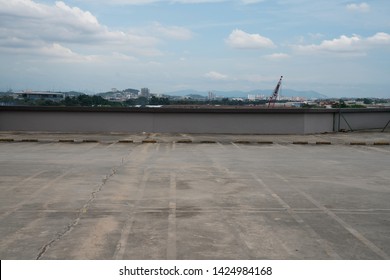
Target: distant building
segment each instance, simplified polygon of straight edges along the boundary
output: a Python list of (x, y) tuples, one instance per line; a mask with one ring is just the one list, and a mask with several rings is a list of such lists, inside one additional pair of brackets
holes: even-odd
[(150, 97), (150, 92), (149, 88), (143, 88), (142, 87), (140, 96), (148, 98)]
[(64, 98), (64, 94), (62, 93), (55, 92), (35, 91), (24, 91), (26, 92), (21, 92), (17, 93), (20, 99), (21, 98), (25, 98), (31, 100), (47, 100), (56, 101), (54, 102), (62, 101)]
[(248, 94), (248, 98), (247, 99), (252, 101), (257, 100), (265, 100), (268, 98), (265, 95), (261, 94)]
[(216, 99), (216, 94), (210, 91), (209, 93), (208, 91), (208, 100), (212, 100)]

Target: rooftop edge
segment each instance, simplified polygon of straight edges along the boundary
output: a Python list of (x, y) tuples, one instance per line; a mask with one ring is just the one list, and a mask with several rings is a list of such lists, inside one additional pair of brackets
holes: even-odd
[(295, 113), (336, 113), (340, 112), (351, 113), (374, 112), (390, 112), (390, 108), (353, 108), (329, 109), (287, 108), (258, 108), (254, 107), (248, 108), (247, 107), (243, 108), (236, 107), (228, 108), (204, 108), (195, 106), (192, 108), (171, 108), (161, 107), (157, 108), (143, 107), (61, 107), (39, 106), (0, 106), (0, 111), (11, 111), (42, 112), (48, 111), (53, 112), (57, 111), (60, 112), (107, 112), (130, 113), (218, 113), (247, 114), (255, 114), (290, 113), (288, 114)]

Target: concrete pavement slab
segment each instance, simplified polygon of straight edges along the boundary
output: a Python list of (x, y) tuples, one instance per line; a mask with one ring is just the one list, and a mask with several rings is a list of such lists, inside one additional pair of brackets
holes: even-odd
[[(104, 139), (110, 143), (10, 142), (0, 143), (0, 236), (0, 259), (390, 259), (390, 146), (310, 145), (293, 145), (298, 137), (286, 137), (272, 145), (259, 145), (233, 142), (237, 137), (231, 135), (211, 136), (191, 135), (195, 143), (176, 143), (176, 136), (153, 135), (160, 140), (156, 143), (117, 143), (122, 136)], [(275, 141), (276, 137), (238, 136), (253, 141), (260, 138)], [(375, 134), (371, 137), (358, 135), (370, 142), (383, 137)], [(200, 139), (213, 139), (217, 143), (196, 143)], [(311, 142), (323, 137), (314, 135), (306, 139)], [(341, 140), (346, 144), (351, 138)]]

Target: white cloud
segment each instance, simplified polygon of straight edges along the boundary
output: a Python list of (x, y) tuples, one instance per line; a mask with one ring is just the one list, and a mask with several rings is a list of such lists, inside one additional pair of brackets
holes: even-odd
[(98, 28), (99, 24), (97, 18), (94, 16), (88, 11), (85, 12), (80, 9), (77, 7), (73, 7), (67, 6), (64, 2), (60, 1), (59, 1), (55, 3), (56, 11), (60, 17), (61, 18), (66, 15), (71, 17), (66, 19), (69, 21), (71, 20), (75, 20), (77, 24), (78, 23), (82, 23), (86, 25), (88, 28), (93, 27)]
[(229, 2), (233, 2), (235, 1), (240, 2), (245, 5), (258, 3), (266, 1), (267, 0), (114, 0), (110, 1), (112, 4), (127, 5), (146, 5), (156, 3), (164, 3), (175, 4), (173, 3), (182, 4), (197, 4), (218, 3)]
[(266, 0), (241, 0), (242, 3), (246, 5), (250, 4), (261, 3), (259, 2), (263, 2)]
[(156, 22), (150, 27), (145, 29), (147, 30), (155, 35), (155, 36), (165, 38), (179, 40), (188, 40), (192, 39), (193, 35), (193, 33), (188, 29), (183, 27), (177, 26), (165, 26), (157, 22)]
[(205, 3), (212, 3), (231, 2), (236, 1), (241, 2), (244, 4), (251, 4), (258, 3), (266, 1), (267, 0), (115, 0), (111, 1), (111, 2), (119, 4), (138, 5), (144, 5), (148, 4), (161, 2), (172, 3), (188, 4)]
[(313, 45), (302, 45), (298, 46), (299, 49), (303, 51), (315, 51), (336, 52), (354, 52), (360, 50), (360, 45), (359, 43), (361, 40), (360, 36), (354, 35), (352, 37), (348, 37), (344, 35), (343, 35), (338, 38), (331, 40), (324, 40), (321, 44), (317, 45), (311, 44)]
[(62, 54), (66, 54), (63, 59), (73, 57), (65, 49), (75, 54), (88, 53), (85, 57), (87, 62), (93, 53), (97, 53), (103, 56), (116, 52), (127, 55), (157, 56), (163, 54), (157, 47), (161, 42), (162, 38), (166, 39), (185, 40), (191, 39), (192, 35), (190, 30), (177, 26), (164, 26), (157, 23), (150, 29), (140, 29), (133, 32), (129, 31), (111, 30), (106, 26), (100, 24), (98, 20), (91, 12), (83, 10), (77, 7), (71, 7), (60, 1), (52, 5), (39, 3), (32, 0), (0, 0), (0, 47), (3, 53), (19, 51), (21, 53), (37, 53), (50, 58), (53, 51), (60, 51), (59, 46), (63, 47)]
[(228, 0), (112, 0), (114, 1), (110, 1), (115, 4), (130, 5), (145, 5), (155, 3), (171, 3), (188, 4), (207, 3), (216, 3), (230, 1)]
[(175, 3), (191, 4), (194, 3), (212, 3), (225, 2), (228, 0), (168, 0), (168, 2)]
[(373, 36), (372, 37), (368, 37), (366, 41), (371, 45), (373, 46), (378, 45), (389, 45), (390, 43), (390, 34), (382, 32), (378, 32), (380, 33), (377, 33)]
[(220, 81), (223, 80), (227, 80), (228, 78), (228, 76), (215, 71), (211, 71), (207, 73), (204, 76), (212, 80), (216, 80)]
[(46, 44), (31, 44), (30, 48), (24, 45), (21, 47), (17, 41), (18, 47), (12, 47), (11, 45), (5, 46), (0, 46), (0, 52), (7, 53), (13, 55), (22, 55), (31, 56), (35, 60), (40, 60), (40, 58), (44, 57), (51, 60), (51, 61), (68, 63), (87, 62), (93, 62), (99, 60), (99, 56), (93, 55), (84, 55), (77, 53), (66, 47), (65, 47), (58, 43)]
[(134, 62), (139, 60), (137, 58), (133, 56), (129, 56), (122, 53), (117, 52), (113, 52), (111, 55), (111, 59), (112, 58), (122, 61), (130, 61)]
[(369, 12), (370, 10), (370, 5), (364, 2), (363, 3), (356, 4), (358, 3), (352, 3), (347, 5), (346, 8), (348, 11), (357, 12)]
[(275, 44), (268, 38), (264, 37), (259, 34), (250, 34), (238, 29), (236, 29), (232, 31), (232, 32), (226, 40), (226, 43), (233, 48), (242, 49), (253, 49), (270, 48), (275, 47)]
[(275, 54), (266, 55), (265, 58), (272, 60), (282, 60), (290, 57), (291, 56), (285, 53), (273, 53)]
[[(162, 1), (160, 0), (112, 0), (111, 2), (114, 4), (120, 4), (137, 5), (143, 5), (158, 2)], [(108, 1), (103, 1), (106, 2)]]
[(353, 35), (350, 37), (343, 35), (337, 38), (330, 40), (325, 40), (317, 45), (313, 44), (309, 45), (301, 45), (293, 46), (295, 50), (301, 53), (309, 54), (316, 53), (328, 53), (348, 55), (365, 55), (368, 50), (375, 47), (385, 46), (390, 45), (390, 35), (384, 32), (380, 32), (370, 37), (365, 38), (358, 35)]
[(65, 47), (57, 43), (53, 43), (53, 44), (38, 49), (37, 54), (41, 54), (40, 55), (52, 57), (54, 60), (64, 62), (78, 62), (91, 61), (95, 61), (99, 58), (96, 56), (85, 56), (74, 52), (68, 48)]

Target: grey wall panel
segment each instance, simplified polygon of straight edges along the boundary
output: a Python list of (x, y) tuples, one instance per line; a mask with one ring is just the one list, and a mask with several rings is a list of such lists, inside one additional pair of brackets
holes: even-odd
[(193, 114), (190, 113), (186, 114), (155, 114), (154, 132), (171, 132), (194, 133), (235, 133), (248, 134), (252, 133), (269, 134), (281, 134), (304, 133), (303, 115), (297, 114), (239, 114)]
[(59, 132), (132, 132), (191, 133), (273, 134), (305, 134), (337, 131), (340, 118), (340, 128), (349, 130), (348, 123), (353, 130), (377, 128), (383, 128), (390, 119), (390, 110), (344, 110), (339, 118), (339, 110), (258, 110), (161, 110), (138, 110), (125, 108), (120, 109), (70, 108), (10, 108), (0, 107), (0, 131), (36, 131)]
[(89, 112), (6, 112), (2, 112), (0, 126), (0, 130), (23, 131), (38, 131), (61, 132), (145, 132), (153, 130), (153, 116), (148, 114), (107, 113)]
[(352, 130), (372, 129), (375, 128), (384, 128), (388, 121), (390, 121), (390, 112), (386, 113), (377, 113), (373, 112), (369, 114), (365, 113), (353, 113), (343, 112), (340, 121), (340, 129), (350, 130), (349, 125)]
[(322, 113), (320, 114), (304, 114), (304, 133), (306, 134), (313, 133), (332, 132), (333, 130), (334, 114), (330, 113)]

